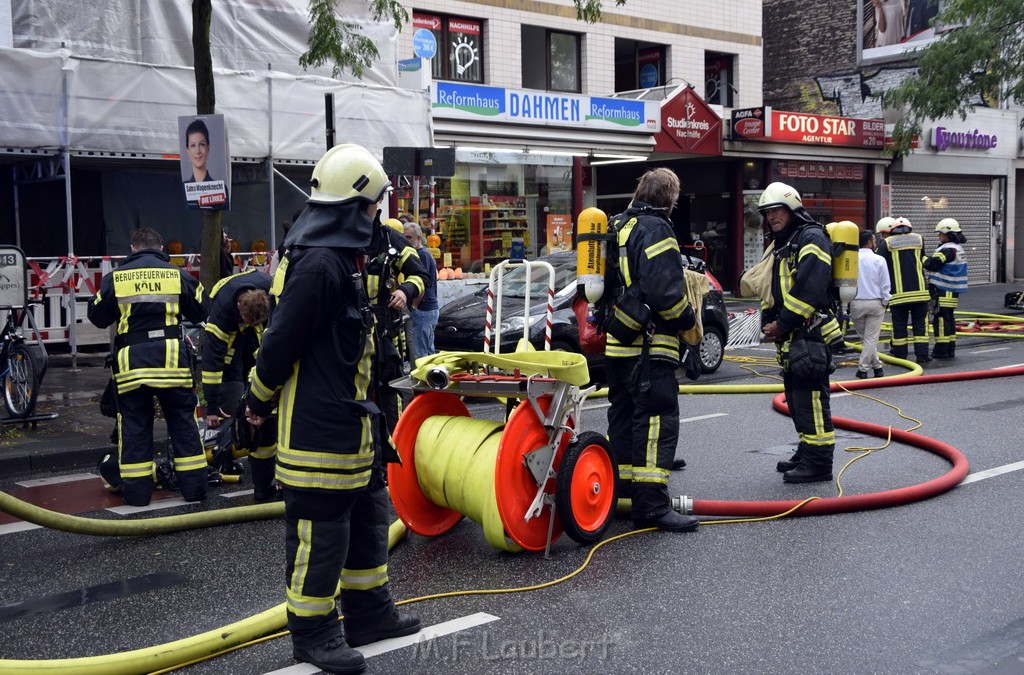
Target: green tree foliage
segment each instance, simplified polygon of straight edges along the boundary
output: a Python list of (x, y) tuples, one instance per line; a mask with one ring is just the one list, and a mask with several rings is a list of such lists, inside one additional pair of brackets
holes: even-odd
[[(335, 13), (336, 0), (310, 0), (309, 9), (310, 31), (308, 41), (308, 50), (300, 56), (299, 63), (303, 68), (318, 67), (331, 63), (334, 78), (346, 70), (358, 78), (362, 78), (363, 70), (379, 58), (379, 50), (371, 39), (358, 33), (358, 24), (339, 19)], [(368, 0), (374, 21), (391, 21), (399, 30), (409, 19), (408, 13), (397, 0)], [(602, 0), (574, 0), (577, 19), (592, 23), (599, 21), (602, 15)], [(627, 0), (614, 0), (616, 6), (623, 6)]]
[(916, 53), (918, 73), (884, 95), (885, 107), (905, 111), (896, 124), (893, 135), (895, 155), (902, 155), (909, 152), (913, 138), (920, 135), (925, 121), (958, 115), (962, 120), (978, 101), (1010, 101), (1024, 106), (1024, 3), (1020, 0), (951, 0), (937, 17), (936, 25), (953, 28), (942, 33), (942, 37)]

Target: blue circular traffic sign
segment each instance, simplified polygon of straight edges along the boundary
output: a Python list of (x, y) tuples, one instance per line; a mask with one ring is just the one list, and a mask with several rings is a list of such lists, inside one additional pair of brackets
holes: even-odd
[(417, 57), (430, 59), (435, 56), (437, 49), (437, 42), (433, 33), (427, 29), (419, 29), (414, 33), (413, 40), (414, 53)]
[(639, 76), (640, 82), (640, 86), (643, 88), (650, 88), (658, 85), (658, 68), (653, 64), (648, 63), (641, 67)]

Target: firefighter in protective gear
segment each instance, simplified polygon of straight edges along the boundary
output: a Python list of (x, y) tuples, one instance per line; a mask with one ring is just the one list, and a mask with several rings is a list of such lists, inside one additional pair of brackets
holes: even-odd
[(678, 386), (674, 373), (680, 362), (680, 332), (695, 325), (694, 311), (687, 299), (683, 264), (670, 215), (681, 191), (678, 176), (668, 168), (658, 168), (643, 174), (628, 209), (610, 220), (617, 233), (619, 274), (623, 292), (616, 301), (607, 324), (606, 369), (609, 387), (608, 436), (617, 461), (622, 494), (632, 499), (632, 517), (637, 527), (654, 527), (669, 531), (694, 531), (699, 521), (671, 510), (667, 482), (676, 450), (679, 423)]
[(761, 195), (758, 208), (770, 228), (774, 244), (771, 292), (772, 304), (762, 301), (762, 330), (765, 340), (777, 344), (777, 360), (782, 365), (785, 395), (799, 440), (797, 450), (789, 460), (778, 462), (777, 469), (788, 484), (831, 480), (835, 438), (830, 408), (829, 374), (834, 368), (822, 327), (830, 325), (831, 310), (829, 294), (832, 278), (831, 241), (823, 228), (804, 209), (799, 193), (791, 186), (777, 182), (769, 185)]
[[(272, 288), (276, 304), (259, 351), (247, 398), (247, 418), (259, 427), (278, 405), (277, 480), (284, 486), (287, 580), (286, 598), (287, 620), (292, 636), (294, 657), (330, 672), (358, 672), (366, 665), (362, 655), (351, 647), (417, 632), (421, 623), (414, 614), (398, 611), (389, 591), (387, 570), (389, 515), (382, 451), (385, 428), (380, 407), (377, 326), (358, 265), (374, 234), (378, 206), (391, 184), (377, 159), (361, 146), (343, 144), (328, 151), (314, 168), (312, 193), (305, 211), (290, 230)], [(343, 635), (336, 602), (339, 592), (345, 618)]]
[(118, 464), (122, 481), (121, 493), (127, 505), (148, 506), (153, 493), (155, 468), (153, 440), (154, 396), (159, 401), (167, 425), (177, 483), (186, 502), (205, 499), (207, 483), (207, 463), (195, 417), (198, 402), (194, 392), (189, 350), (183, 345), (182, 319), (198, 324), (206, 319), (202, 285), (193, 277), (169, 262), (169, 256), (163, 252), (161, 235), (148, 227), (133, 231), (130, 254), (115, 270), (102, 277), (99, 291), (88, 306), (88, 317), (99, 329), (117, 323), (113, 369), (118, 401)]
[(375, 313), (379, 331), (382, 337), (380, 359), (380, 381), (382, 405), (389, 434), (393, 431), (402, 410), (400, 392), (389, 386), (389, 382), (402, 376), (405, 357), (407, 352), (404, 325), (406, 308), (411, 308), (414, 299), (422, 294), (430, 279), (416, 249), (410, 246), (404, 235), (404, 226), (396, 219), (389, 219), (381, 223), (375, 222), (372, 241), (366, 251), (366, 262), (364, 268), (366, 290)]
[(965, 253), (962, 245), (966, 242), (958, 221), (952, 218), (944, 218), (937, 223), (935, 230), (939, 234), (940, 245), (932, 255), (924, 260), (923, 267), (930, 272), (928, 284), (932, 304), (935, 308), (932, 325), (935, 341), (932, 357), (940, 359), (955, 359), (956, 335), (956, 328), (954, 315), (958, 305), (959, 294), (968, 291), (968, 268)]
[[(205, 336), (202, 349), (202, 380), (206, 402), (206, 422), (208, 428), (218, 428), (223, 420), (236, 414), (245, 383), (253, 366), (269, 314), (270, 304), (269, 293), (272, 281), (271, 276), (254, 268), (219, 280), (210, 293), (210, 314), (205, 326)], [(276, 498), (279, 493), (273, 485), (276, 441), (272, 424), (259, 431), (258, 444), (248, 455), (255, 502), (260, 503)], [(231, 425), (248, 425), (244, 419), (233, 419)]]
[[(890, 274), (891, 297), (889, 307), (892, 322), (891, 355), (906, 360), (911, 344), (918, 364), (932, 361), (929, 355), (929, 339), (927, 331), (927, 321), (929, 294), (925, 281), (922, 263), (923, 257), (923, 240), (920, 234), (914, 233), (911, 221), (901, 217), (895, 220), (889, 235), (876, 252), (885, 259)], [(912, 335), (907, 331), (909, 321)]]

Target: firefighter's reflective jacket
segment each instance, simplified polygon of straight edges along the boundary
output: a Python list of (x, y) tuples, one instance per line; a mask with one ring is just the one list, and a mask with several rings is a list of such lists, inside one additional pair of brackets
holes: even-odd
[(404, 291), (410, 306), (413, 300), (424, 292), (429, 278), (415, 248), (409, 245), (406, 239), (391, 227), (375, 223), (373, 238), (366, 252), (366, 261), (364, 270), (366, 275), (366, 290), (371, 303), (376, 307), (386, 307), (390, 299), (392, 290), (399, 289)]
[(127, 257), (120, 266), (102, 278), (99, 291), (88, 306), (88, 317), (95, 326), (105, 328), (116, 322), (114, 376), (119, 394), (129, 392), (145, 385), (158, 388), (189, 387), (193, 385), (188, 351), (183, 345), (181, 324), (182, 318), (197, 324), (205, 320), (207, 313), (202, 303), (203, 288), (198, 280), (171, 263), (167, 254), (157, 250), (141, 250)]
[(915, 302), (926, 302), (931, 298), (926, 286), (922, 265), (923, 251), (923, 240), (920, 234), (913, 232), (894, 234), (885, 239), (878, 252), (886, 261), (889, 270), (891, 286), (890, 306)]
[(924, 260), (923, 267), (931, 272), (928, 282), (939, 291), (951, 293), (962, 293), (968, 291), (968, 268), (965, 253), (961, 244), (953, 242), (947, 242), (940, 245), (933, 255)]
[(272, 281), (271, 276), (254, 268), (222, 279), (216, 284), (210, 294), (210, 312), (206, 323), (202, 351), (202, 381), (208, 411), (214, 413), (221, 409), (232, 415), (238, 401), (222, 401), (221, 396), (221, 386), (223, 382), (237, 382), (246, 380), (249, 372), (255, 363), (255, 356), (261, 341), (265, 323), (251, 326), (243, 322), (236, 301), (239, 294), (248, 290), (261, 290), (269, 293)]
[(370, 400), (375, 379), (374, 322), (356, 262), (358, 251), (353, 249), (292, 245), (274, 276), (273, 292), (277, 301), (257, 358), (247, 402), (254, 413), (266, 418), (277, 404), (279, 418), (277, 479), (287, 486), (299, 489), (324, 490), (352, 490), (366, 487), (379, 445), (378, 423), (379, 407)]
[[(609, 319), (609, 326), (616, 322), (628, 325), (646, 317), (628, 316), (624, 309), (632, 304), (628, 300), (637, 299), (650, 308), (650, 321), (653, 326), (649, 357), (678, 363), (680, 357), (678, 332), (692, 327), (695, 323), (694, 310), (687, 300), (684, 267), (671, 222), (664, 213), (640, 201), (634, 200), (629, 209), (613, 218), (611, 222), (618, 234), (619, 272), (624, 289), (623, 296), (635, 296), (624, 302), (617, 302)], [(620, 341), (609, 331), (607, 338), (606, 357), (635, 357), (641, 354), (644, 340), (643, 327), (638, 325), (639, 334), (634, 340)]]
[(802, 209), (797, 209), (790, 224), (774, 236), (774, 265), (771, 284), (772, 306), (762, 301), (762, 326), (775, 321), (783, 334), (790, 334), (798, 328), (807, 324), (815, 313), (824, 315), (821, 327), (830, 326), (836, 321), (830, 306), (829, 291), (832, 285), (832, 243), (826, 231)]

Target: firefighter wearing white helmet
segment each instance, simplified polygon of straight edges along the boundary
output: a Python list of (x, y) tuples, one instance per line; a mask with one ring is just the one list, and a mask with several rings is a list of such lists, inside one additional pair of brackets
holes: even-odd
[[(385, 487), (383, 447), (386, 437), (377, 384), (380, 380), (379, 342), (373, 311), (357, 261), (370, 244), (379, 221), (378, 204), (391, 185), (380, 163), (361, 146), (347, 145), (331, 148), (314, 167), (310, 202), (283, 242), (287, 249), (275, 275), (272, 293), (278, 298), (258, 354), (246, 402), (246, 417), (255, 427), (263, 424), (279, 399), (277, 480), (283, 487), (285, 505), (286, 593), (287, 624), (292, 636), (294, 657), (329, 672), (358, 672), (366, 665), (363, 656), (352, 647), (416, 632), (421, 623), (414, 614), (397, 611), (387, 584), (389, 502)], [(344, 632), (336, 606), (339, 582), (344, 611)]]
[(770, 297), (762, 299), (762, 330), (765, 340), (777, 344), (777, 361), (783, 366), (785, 393), (799, 441), (796, 453), (787, 461), (778, 461), (777, 468), (787, 483), (815, 482), (831, 480), (835, 435), (830, 412), (829, 375), (834, 369), (827, 340), (822, 333), (822, 326), (832, 323), (838, 327), (830, 307), (829, 290), (832, 284), (832, 244), (824, 229), (804, 209), (799, 193), (791, 186), (781, 183), (771, 183), (759, 198), (758, 208), (770, 230), (774, 245), (774, 256)]
[(892, 321), (891, 354), (898, 358), (906, 359), (912, 344), (918, 364), (931, 361), (927, 331), (927, 320), (929, 293), (926, 286), (922, 264), (924, 242), (920, 234), (914, 233), (912, 223), (904, 217), (897, 217), (893, 223), (889, 235), (878, 248), (877, 253), (885, 259), (890, 275), (891, 296), (889, 307)]
[(890, 234), (895, 218), (890, 216), (885, 216), (877, 221), (875, 229), (875, 243), (876, 253), (878, 252), (883, 244), (885, 238)]
[(933, 309), (932, 327), (936, 342), (931, 357), (941, 359), (955, 359), (956, 331), (954, 315), (958, 305), (959, 294), (965, 292), (968, 287), (968, 267), (963, 246), (966, 240), (956, 219), (944, 218), (936, 224), (935, 230), (939, 235), (940, 244), (936, 251), (923, 262), (923, 268), (930, 272), (928, 285)]

